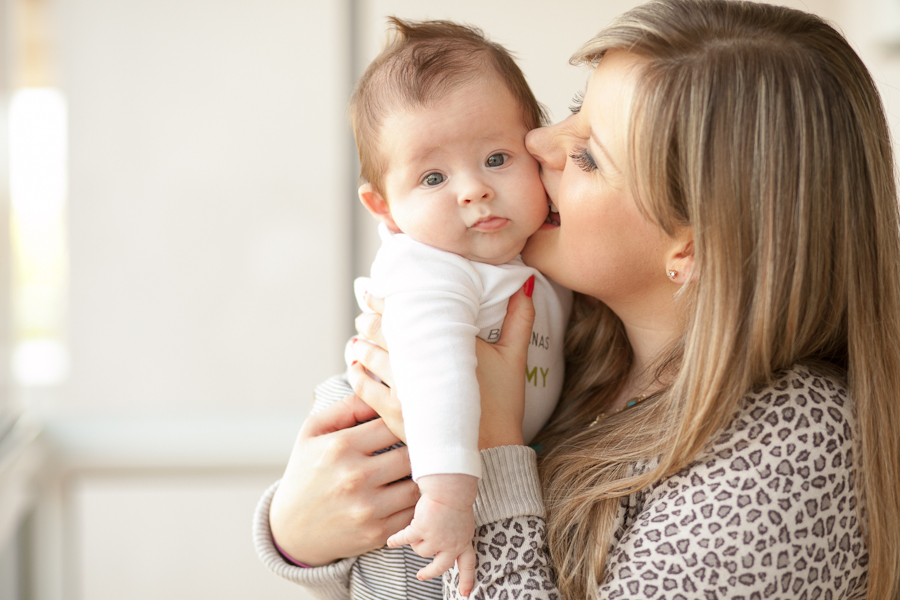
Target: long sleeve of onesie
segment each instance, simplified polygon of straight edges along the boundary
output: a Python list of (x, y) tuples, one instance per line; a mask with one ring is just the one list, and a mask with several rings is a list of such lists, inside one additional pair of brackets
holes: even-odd
[(475, 263), (456, 255), (421, 244), (402, 234), (392, 234), (381, 228), (383, 244), (372, 266), (372, 277), (364, 282), (371, 293), (386, 300), (382, 328), (390, 351), (394, 382), (402, 407), (414, 479), (430, 474), (455, 473), (481, 476), (481, 461), (477, 446), (480, 415), (480, 394), (476, 373), (475, 337), (480, 335), (489, 341), (497, 341), (509, 299), (535, 271), (518, 261), (502, 265)]

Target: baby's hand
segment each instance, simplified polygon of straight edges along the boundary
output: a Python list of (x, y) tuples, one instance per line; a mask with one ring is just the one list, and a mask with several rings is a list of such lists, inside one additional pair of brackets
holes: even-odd
[(474, 518), (473, 505), (477, 491), (477, 478), (471, 475), (451, 474), (425, 475), (418, 480), (421, 496), (416, 505), (413, 519), (409, 526), (387, 539), (388, 546), (393, 547), (410, 544), (416, 553), (424, 557), (434, 557), (433, 561), (417, 573), (418, 580), (424, 580), (441, 575), (453, 566), (454, 562), (458, 564), (460, 575), (459, 593), (467, 597), (473, 588), (476, 557), (472, 545), (474, 530)]

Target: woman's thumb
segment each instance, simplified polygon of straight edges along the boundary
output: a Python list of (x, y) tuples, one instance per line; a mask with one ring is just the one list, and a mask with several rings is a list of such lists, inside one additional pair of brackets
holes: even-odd
[(497, 343), (498, 346), (505, 346), (519, 351), (523, 354), (527, 353), (535, 317), (535, 311), (532, 296), (536, 277), (531, 276), (522, 288), (515, 293), (509, 300), (506, 317), (500, 338)]

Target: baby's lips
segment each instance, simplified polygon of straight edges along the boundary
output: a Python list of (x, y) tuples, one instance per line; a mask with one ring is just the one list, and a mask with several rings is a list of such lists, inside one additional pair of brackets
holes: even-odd
[(476, 230), (489, 232), (501, 229), (507, 225), (510, 221), (509, 219), (493, 215), (480, 219), (473, 224), (471, 228), (478, 229)]

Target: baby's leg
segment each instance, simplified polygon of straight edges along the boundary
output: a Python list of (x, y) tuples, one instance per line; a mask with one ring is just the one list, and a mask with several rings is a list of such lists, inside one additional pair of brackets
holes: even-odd
[(409, 526), (388, 539), (388, 545), (392, 547), (410, 544), (416, 553), (424, 557), (434, 557), (433, 562), (418, 572), (418, 579), (423, 580), (441, 575), (457, 562), (460, 572), (460, 594), (467, 597), (474, 584), (475, 557), (472, 541), (474, 530), (474, 517), (473, 506), (477, 491), (477, 478), (471, 475), (455, 474), (426, 475), (417, 480), (421, 495), (416, 505), (414, 517)]

